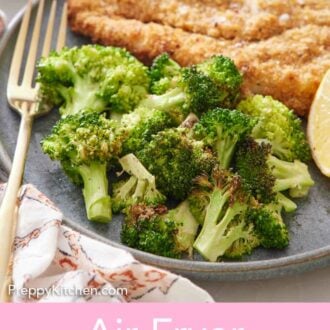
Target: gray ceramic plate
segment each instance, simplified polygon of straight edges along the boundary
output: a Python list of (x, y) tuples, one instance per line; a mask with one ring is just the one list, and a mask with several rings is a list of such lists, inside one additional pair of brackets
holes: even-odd
[[(128, 248), (140, 261), (166, 268), (185, 275), (206, 279), (238, 279), (242, 280), (273, 277), (295, 273), (323, 266), (330, 265), (330, 205), (329, 201), (330, 181), (321, 175), (314, 164), (310, 164), (310, 169), (316, 184), (311, 190), (308, 198), (297, 201), (299, 207), (295, 215), (287, 217), (291, 235), (291, 242), (289, 247), (282, 251), (258, 250), (244, 261), (236, 262), (209, 263), (199, 260), (176, 260), (160, 257), (134, 250)], [(73, 185), (64, 174), (57, 163), (52, 162), (41, 151), (39, 145), (40, 140), (49, 132), (52, 126), (58, 118), (58, 114), (54, 111), (46, 117), (37, 119), (34, 126), (25, 174), (25, 181), (33, 183), (61, 208), (69, 225), (89, 235), (112, 245), (124, 247), (120, 244), (119, 236), (121, 225), (121, 216), (116, 216), (110, 225), (103, 225), (91, 223), (86, 219), (83, 201), (80, 189)], [(21, 14), (19, 14), (9, 28), (5, 37), (2, 41), (0, 64), (0, 130), (0, 137), (11, 157), (13, 155), (19, 122), (19, 116), (9, 109), (6, 100), (6, 83), (8, 76), (8, 72)], [(89, 41), (79, 37), (68, 31), (68, 45), (80, 45)], [(51, 1), (46, 1), (47, 7)]]

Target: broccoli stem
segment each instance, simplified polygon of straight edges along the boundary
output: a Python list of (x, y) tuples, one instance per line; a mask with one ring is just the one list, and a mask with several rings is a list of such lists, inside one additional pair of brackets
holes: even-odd
[(93, 162), (89, 165), (82, 165), (78, 167), (78, 171), (82, 178), (84, 184), (83, 193), (85, 201), (87, 216), (89, 220), (94, 221), (102, 222), (106, 223), (110, 221), (112, 217), (111, 206), (111, 202), (110, 197), (108, 193), (108, 182), (106, 172), (106, 164), (96, 163), (98, 162)]
[(70, 89), (64, 88), (60, 88), (62, 96), (66, 99), (66, 106), (61, 108), (60, 111), (62, 116), (73, 115), (85, 110), (92, 109), (93, 112), (101, 112), (105, 110), (106, 106), (105, 102), (97, 95), (98, 90), (99, 86), (87, 80), (76, 76), (75, 81), (75, 87)]
[(186, 251), (190, 254), (188, 255), (192, 257), (194, 239), (195, 239), (198, 229), (199, 225), (198, 223), (190, 211), (189, 204), (187, 200), (180, 203), (178, 207), (171, 211), (170, 212), (170, 218), (174, 220), (177, 225), (178, 232), (176, 238), (176, 239), (181, 251)]
[(223, 256), (226, 254), (226, 253), (237, 240), (242, 239), (248, 239), (248, 231), (244, 230), (245, 223), (243, 222), (238, 225), (230, 229), (226, 235), (220, 239), (216, 237), (214, 238), (214, 242), (217, 243), (217, 247), (216, 254), (215, 252), (212, 260), (210, 261), (216, 261), (218, 257)]
[(115, 191), (113, 202), (113, 209), (116, 211), (125, 208), (125, 204), (129, 205), (132, 203), (134, 204), (142, 201), (148, 205), (155, 205), (162, 204), (165, 200), (164, 196), (157, 190), (156, 186), (155, 177), (149, 173), (134, 154), (131, 153), (119, 159), (119, 163), (120, 163), (122, 167), (124, 172), (128, 173), (131, 177), (121, 186), (117, 189)]
[(136, 202), (143, 199), (147, 185), (147, 181), (142, 179), (138, 179), (136, 187), (133, 195), (132, 196), (133, 201)]
[(148, 184), (145, 191), (144, 198), (146, 202), (153, 204), (153, 200), (159, 200), (159, 201), (163, 199), (160, 192), (157, 190), (156, 185), (155, 178), (153, 177), (152, 179), (148, 180)]
[(263, 142), (270, 143), (272, 147), (272, 152), (273, 154), (281, 159), (290, 159), (290, 149), (282, 147), (284, 146), (285, 141), (281, 141), (279, 142), (275, 141), (275, 139), (272, 141), (270, 141), (266, 139), (256, 139), (256, 141), (260, 143)]
[(137, 182), (137, 178), (133, 176), (131, 176), (127, 182), (119, 189), (118, 196), (119, 196), (121, 200), (123, 200), (127, 199), (129, 195), (130, 195), (132, 190), (136, 187)]
[[(217, 158), (220, 166), (225, 169), (229, 168), (234, 152), (237, 141), (237, 139), (227, 137), (222, 139), (217, 139), (216, 144)], [(220, 133), (219, 136), (221, 136)]]
[(156, 109), (167, 112), (171, 110), (172, 108), (182, 104), (186, 101), (186, 94), (179, 88), (175, 88), (164, 94), (160, 95), (151, 95), (146, 99), (139, 104), (143, 106), (152, 109)]
[(119, 163), (120, 163), (124, 171), (133, 176), (134, 176), (140, 180), (145, 180), (149, 182), (153, 182), (154, 180), (154, 176), (149, 173), (134, 154), (131, 153), (119, 159)]
[(242, 225), (238, 225), (232, 228), (229, 233), (227, 233), (230, 222), (240, 213), (246, 209), (246, 205), (235, 202), (232, 206), (228, 206), (230, 195), (229, 191), (224, 192), (216, 188), (211, 195), (209, 204), (207, 208), (203, 227), (194, 244), (194, 248), (207, 260), (215, 262), (220, 256), (224, 255), (227, 249), (239, 238), (244, 236)]
[(276, 178), (274, 189), (277, 192), (286, 190), (290, 189), (289, 193), (291, 197), (301, 197), (306, 196), (310, 187), (313, 186), (314, 182), (309, 174), (307, 165), (297, 160), (293, 162), (289, 162), (281, 160), (271, 155), (268, 158), (268, 164), (272, 171), (272, 173)]
[(284, 210), (287, 212), (292, 212), (296, 210), (297, 209), (297, 205), (291, 200), (281, 193), (279, 191), (277, 194), (277, 200), (279, 204), (283, 206)]

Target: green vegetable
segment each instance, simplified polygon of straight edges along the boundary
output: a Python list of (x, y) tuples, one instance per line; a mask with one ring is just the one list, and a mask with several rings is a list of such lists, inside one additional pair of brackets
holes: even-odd
[[(125, 155), (131, 153), (136, 153), (147, 145), (152, 138), (153, 135), (168, 128), (174, 127), (178, 125), (177, 119), (175, 114), (171, 114), (170, 110), (167, 112), (155, 109), (151, 109), (143, 107), (139, 107), (132, 112), (123, 116), (120, 123), (123, 134), (126, 136), (123, 145), (122, 154)], [(181, 121), (184, 117), (180, 117)]]
[(220, 56), (206, 61), (197, 67), (182, 68), (165, 53), (156, 58), (150, 70), (151, 84), (151, 91), (157, 95), (150, 95), (145, 99), (142, 100), (133, 112), (125, 115), (121, 119), (121, 124), (128, 136), (123, 146), (123, 155), (130, 153), (135, 153), (141, 149), (148, 143), (153, 135), (165, 129), (177, 126), (181, 124), (189, 114), (193, 112), (199, 116), (206, 111), (219, 105), (232, 103), (238, 94), (241, 77), (233, 63), (227, 58)]
[(156, 189), (155, 177), (148, 172), (133, 154), (129, 154), (119, 159), (119, 161), (124, 171), (130, 175), (128, 179), (120, 181), (115, 184), (114, 183), (112, 208), (114, 212), (118, 212), (124, 209), (126, 210), (134, 204), (140, 203), (144, 203), (147, 205), (152, 205), (156, 206), (165, 202), (166, 198)]
[[(229, 258), (240, 259), (245, 255), (250, 253), (259, 246), (281, 249), (285, 248), (289, 242), (289, 235), (285, 224), (280, 213), (284, 205), (279, 202), (274, 202), (267, 204), (260, 204), (243, 188), (241, 177), (227, 170), (219, 169), (214, 171), (212, 177), (201, 176), (196, 179), (196, 184), (192, 194), (194, 198), (189, 200), (190, 206), (190, 210), (197, 209), (200, 216), (205, 216), (202, 222), (202, 229), (197, 238), (194, 244), (194, 248), (206, 259), (210, 261), (216, 261), (220, 258)], [(198, 191), (202, 193), (204, 197), (202, 203), (198, 203), (197, 195)]]
[(247, 138), (239, 147), (236, 154), (236, 167), (237, 171), (242, 178), (245, 186), (256, 198), (262, 202), (267, 203), (271, 202), (275, 197), (277, 192), (288, 190), (291, 197), (302, 197), (307, 195), (310, 188), (314, 183), (308, 171), (307, 165), (297, 160), (290, 162), (281, 160), (271, 154), (272, 148), (270, 144), (263, 142), (259, 143), (251, 138)]
[(201, 175), (194, 179), (194, 185), (187, 199), (189, 206), (191, 212), (199, 224), (203, 225), (206, 214), (207, 207), (210, 202), (210, 195), (214, 187), (212, 180), (211, 181), (207, 175)]
[(63, 168), (68, 175), (76, 184), (83, 185), (83, 191), (88, 219), (101, 222), (109, 222), (111, 219), (111, 202), (108, 192), (108, 182), (106, 172), (108, 163), (114, 160), (120, 152), (121, 146), (121, 140), (116, 134), (116, 125), (101, 115), (94, 113), (84, 113), (70, 116), (68, 116), (62, 119), (54, 126), (50, 135), (43, 139), (41, 143), (43, 152), (49, 155), (52, 160), (57, 160), (61, 162)]
[(194, 67), (189, 67), (180, 69), (180, 75), (177, 79), (177, 84), (161, 95), (150, 95), (140, 103), (140, 106), (157, 109), (164, 111), (172, 110), (176, 109), (177, 113), (183, 115), (183, 120), (191, 111), (198, 115), (199, 115), (207, 110), (215, 107), (220, 104), (221, 99), (220, 94), (216, 85), (208, 76), (200, 72)]
[(212, 81), (216, 83), (221, 96), (220, 105), (225, 108), (233, 108), (235, 107), (240, 96), (240, 88), (243, 80), (241, 75), (234, 63), (230, 58), (221, 55), (217, 56), (214, 56), (207, 60), (197, 65), (197, 69), (199, 70), (211, 78)]
[(252, 208), (249, 210), (248, 217), (254, 225), (255, 231), (259, 238), (261, 246), (267, 248), (271, 248), (282, 249), (288, 246), (289, 242), (289, 234), (286, 226), (284, 222), (281, 214), (282, 206), (280, 203), (273, 203), (257, 208)]
[(215, 164), (215, 160), (212, 153), (206, 149), (202, 142), (193, 140), (189, 135), (190, 130), (185, 128), (175, 128), (165, 130), (154, 135), (150, 143), (137, 153), (137, 156), (142, 163), (156, 178), (156, 183), (161, 192), (167, 196), (179, 200), (185, 199), (192, 185), (193, 179), (197, 176), (203, 173), (209, 173)]
[(181, 73), (180, 71), (181, 69), (180, 65), (170, 58), (168, 54), (164, 53), (155, 58), (150, 69), (150, 74), (151, 80), (150, 89), (152, 94), (160, 95), (163, 94), (170, 89), (176, 86)]
[[(121, 118), (121, 124), (128, 136), (123, 147), (123, 154), (138, 152), (144, 145), (148, 143), (153, 135), (165, 129), (180, 125), (191, 112), (200, 115), (208, 109), (211, 109), (218, 105), (221, 95), (216, 84), (207, 76), (199, 71), (194, 67), (180, 69), (178, 76), (172, 77), (171, 86), (163, 95), (149, 95), (146, 99), (142, 100), (133, 112), (125, 115)], [(153, 82), (166, 72), (167, 75), (169, 70), (173, 75), (175, 71), (171, 69), (165, 70), (164, 66), (168, 66), (172, 67), (174, 65), (167, 55), (162, 55), (154, 64), (151, 70)]]
[[(240, 259), (258, 247), (282, 249), (289, 245), (289, 233), (281, 211), (292, 212), (298, 207), (289, 197), (305, 197), (314, 183), (304, 162), (310, 158), (310, 152), (299, 118), (284, 105), (268, 96), (255, 95), (239, 102), (242, 76), (231, 59), (221, 56), (214, 56), (197, 65), (183, 68), (165, 53), (157, 57), (149, 69), (124, 49), (94, 45), (85, 45), (51, 53), (47, 58), (42, 58), (39, 63), (37, 81), (40, 87), (40, 107), (59, 107), (62, 119), (56, 123), (50, 135), (41, 142), (43, 151), (52, 159), (60, 162), (64, 170), (75, 184), (82, 185), (88, 219), (105, 223), (111, 221), (112, 213), (123, 212), (125, 217), (121, 232), (121, 241), (129, 247), (166, 257), (179, 258), (186, 254), (191, 257), (195, 248), (206, 260)], [(119, 164), (122, 168), (119, 179), (112, 186), (112, 198), (108, 192), (107, 168)], [(171, 209), (164, 205), (168, 197), (171, 202), (180, 202), (177, 206)]]
[(248, 116), (236, 110), (232, 110), (217, 108), (205, 113), (194, 127), (194, 136), (198, 139), (203, 141), (207, 145), (211, 147), (216, 154), (220, 167), (227, 168), (230, 166), (232, 158), (234, 154), (237, 143), (240, 141), (252, 131), (255, 121)]
[(183, 202), (177, 208), (168, 211), (165, 206), (150, 207), (143, 204), (137, 204), (132, 206), (125, 219), (121, 234), (121, 239), (123, 243), (131, 247), (144, 251), (162, 256), (173, 258), (179, 258), (183, 252), (192, 253), (192, 245), (198, 229), (198, 225), (189, 211), (187, 203)]
[(56, 106), (60, 106), (60, 112), (62, 116), (73, 115), (81, 111), (100, 112), (108, 110), (119, 112), (128, 112), (134, 109), (139, 102), (147, 95), (149, 84), (148, 68), (141, 63), (134, 57), (124, 49), (112, 47), (106, 47), (98, 45), (85, 45), (80, 47), (65, 48), (59, 52), (53, 52), (47, 57), (42, 58), (37, 66), (38, 72), (37, 81), (40, 85), (40, 89), (41, 105)]
[(221, 56), (215, 56), (196, 66), (192, 66), (187, 68), (180, 68), (178, 64), (169, 58), (168, 54), (164, 54), (155, 59), (150, 71), (151, 81), (151, 91), (157, 95), (150, 95), (147, 100), (143, 101), (141, 105), (151, 108), (155, 108), (163, 110), (171, 108), (175, 108), (186, 117), (191, 111), (199, 116), (206, 111), (214, 108), (218, 106), (228, 107), (232, 107), (236, 104), (239, 94), (242, 77), (232, 61), (228, 58)]
[(237, 108), (241, 111), (256, 118), (258, 121), (252, 132), (252, 137), (258, 140), (269, 142), (272, 146), (272, 153), (276, 156), (283, 160), (290, 161), (297, 159), (304, 162), (308, 161), (310, 158), (310, 149), (301, 125), (301, 120), (295, 115), (293, 111), (288, 109), (285, 105), (280, 102), (275, 100), (270, 96), (266, 96), (256, 95), (240, 102)]
[(244, 192), (241, 186), (240, 177), (225, 170), (219, 170), (214, 172), (212, 178), (201, 177), (196, 182), (197, 188), (200, 182), (202, 187), (205, 187), (205, 181), (209, 180), (208, 186), (212, 187), (209, 193), (209, 202), (206, 207), (205, 217), (202, 228), (194, 244), (194, 248), (206, 259), (213, 262), (225, 257), (234, 258), (238, 258), (251, 253), (253, 249), (260, 245), (260, 239), (254, 230), (254, 226), (247, 216), (249, 210), (252, 204), (250, 196)]
[(283, 194), (279, 192), (276, 195), (275, 201), (283, 207), (286, 212), (292, 212), (296, 210), (297, 209), (297, 205), (291, 200)]

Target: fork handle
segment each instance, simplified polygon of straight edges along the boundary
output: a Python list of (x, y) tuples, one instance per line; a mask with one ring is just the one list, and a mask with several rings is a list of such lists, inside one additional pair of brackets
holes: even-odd
[(32, 127), (33, 117), (26, 112), (23, 112), (20, 125), (15, 152), (11, 170), (0, 209), (0, 236), (1, 240), (0, 259), (0, 302), (7, 302), (11, 300), (8, 291), (8, 287), (11, 282), (12, 261), (13, 243), (15, 235), (18, 213), (19, 198), (18, 194), (20, 189), (24, 170), (25, 162), (28, 150)]

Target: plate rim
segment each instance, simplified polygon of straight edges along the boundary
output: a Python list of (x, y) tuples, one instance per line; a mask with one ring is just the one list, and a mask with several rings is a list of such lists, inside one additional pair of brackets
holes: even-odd
[[(159, 256), (131, 248), (110, 240), (94, 232), (83, 227), (72, 220), (65, 218), (62, 223), (87, 236), (117, 248), (123, 249), (131, 253), (137, 260), (156, 266), (164, 268), (195, 278), (206, 278), (212, 280), (230, 279), (231, 280), (250, 280), (271, 278), (294, 274), (325, 267), (330, 265), (330, 245), (309, 251), (275, 259), (270, 259), (246, 261), (241, 261), (231, 262), (232, 261), (221, 262), (189, 261), (189, 260), (175, 259)], [(25, 5), (10, 21), (5, 30), (0, 42), (0, 58), (3, 52), (11, 37), (22, 18), (25, 9)]]

